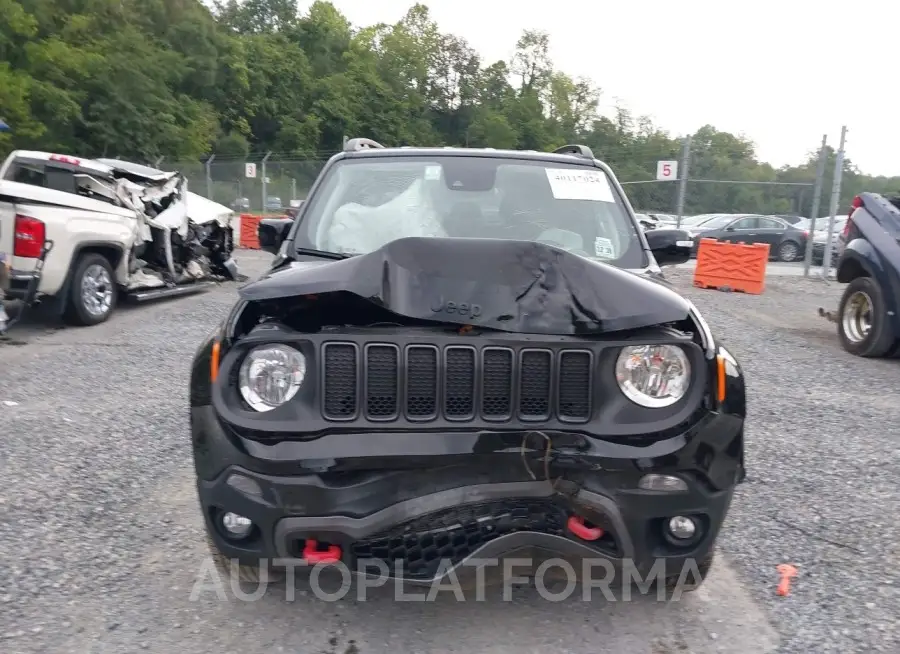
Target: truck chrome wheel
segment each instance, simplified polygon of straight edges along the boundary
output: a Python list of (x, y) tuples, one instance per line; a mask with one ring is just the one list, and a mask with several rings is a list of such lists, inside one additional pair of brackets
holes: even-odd
[(872, 328), (873, 303), (868, 294), (862, 291), (856, 291), (848, 300), (842, 319), (842, 326), (847, 339), (854, 343), (859, 343), (866, 339)]
[(85, 271), (81, 286), (83, 303), (86, 311), (96, 317), (102, 316), (109, 312), (112, 302), (113, 292), (112, 281), (107, 270), (103, 267), (95, 264), (88, 267)]

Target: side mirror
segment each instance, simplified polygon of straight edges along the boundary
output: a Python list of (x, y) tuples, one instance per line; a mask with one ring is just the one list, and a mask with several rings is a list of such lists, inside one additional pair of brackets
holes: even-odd
[(694, 242), (687, 231), (676, 229), (655, 229), (645, 233), (646, 238), (655, 259), (660, 266), (668, 266), (681, 264), (689, 261), (693, 250)]
[(294, 222), (293, 218), (265, 218), (260, 220), (258, 227), (258, 238), (261, 249), (272, 254), (277, 254), (282, 244), (286, 238)]

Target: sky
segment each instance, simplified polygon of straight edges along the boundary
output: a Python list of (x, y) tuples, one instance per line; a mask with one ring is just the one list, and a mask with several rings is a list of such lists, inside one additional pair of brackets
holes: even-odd
[[(721, 130), (745, 135), (756, 143), (759, 158), (776, 166), (799, 164), (820, 145), (823, 134), (837, 149), (842, 125), (847, 125), (846, 155), (864, 174), (900, 176), (900, 96), (896, 84), (900, 3), (889, 0), (856, 0), (852, 3), (803, 0), (756, 0), (748, 3), (723, 0), (552, 0), (424, 0), (442, 31), (462, 37), (488, 62), (511, 59), (516, 41), (526, 28), (549, 32), (554, 67), (574, 77), (589, 77), (602, 91), (600, 111), (609, 115), (619, 101), (635, 114), (651, 116), (657, 125), (675, 135), (685, 135), (708, 123)], [(416, 0), (332, 0), (333, 4), (356, 26), (397, 22)]]

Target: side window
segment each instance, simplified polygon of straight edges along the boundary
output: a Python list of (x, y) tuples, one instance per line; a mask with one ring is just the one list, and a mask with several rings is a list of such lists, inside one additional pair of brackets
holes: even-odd
[(20, 163), (13, 163), (7, 174), (7, 178), (15, 182), (44, 187), (46, 186), (46, 181), (44, 173), (44, 166)]
[(769, 218), (759, 218), (759, 226), (761, 229), (784, 230), (786, 229), (786, 226), (781, 222), (777, 220)]
[(758, 219), (755, 217), (748, 217), (736, 221), (731, 224), (730, 227), (735, 230), (743, 230), (756, 229), (758, 224)]
[(73, 171), (67, 169), (48, 165), (45, 168), (44, 174), (45, 180), (45, 186), (50, 189), (75, 194), (77, 193), (77, 188)]

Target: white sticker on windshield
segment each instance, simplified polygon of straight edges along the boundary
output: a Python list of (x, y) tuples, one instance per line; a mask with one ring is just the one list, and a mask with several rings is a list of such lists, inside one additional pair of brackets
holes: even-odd
[(615, 201), (610, 185), (603, 172), (598, 170), (552, 169), (545, 169), (554, 198), (565, 200), (591, 200), (611, 203)]
[(615, 258), (615, 252), (613, 244), (610, 239), (600, 237), (596, 237), (594, 242), (595, 256), (611, 259)]
[(425, 172), (424, 179), (427, 181), (436, 181), (440, 179), (441, 175), (441, 167), (438, 165), (430, 165), (425, 168)]

